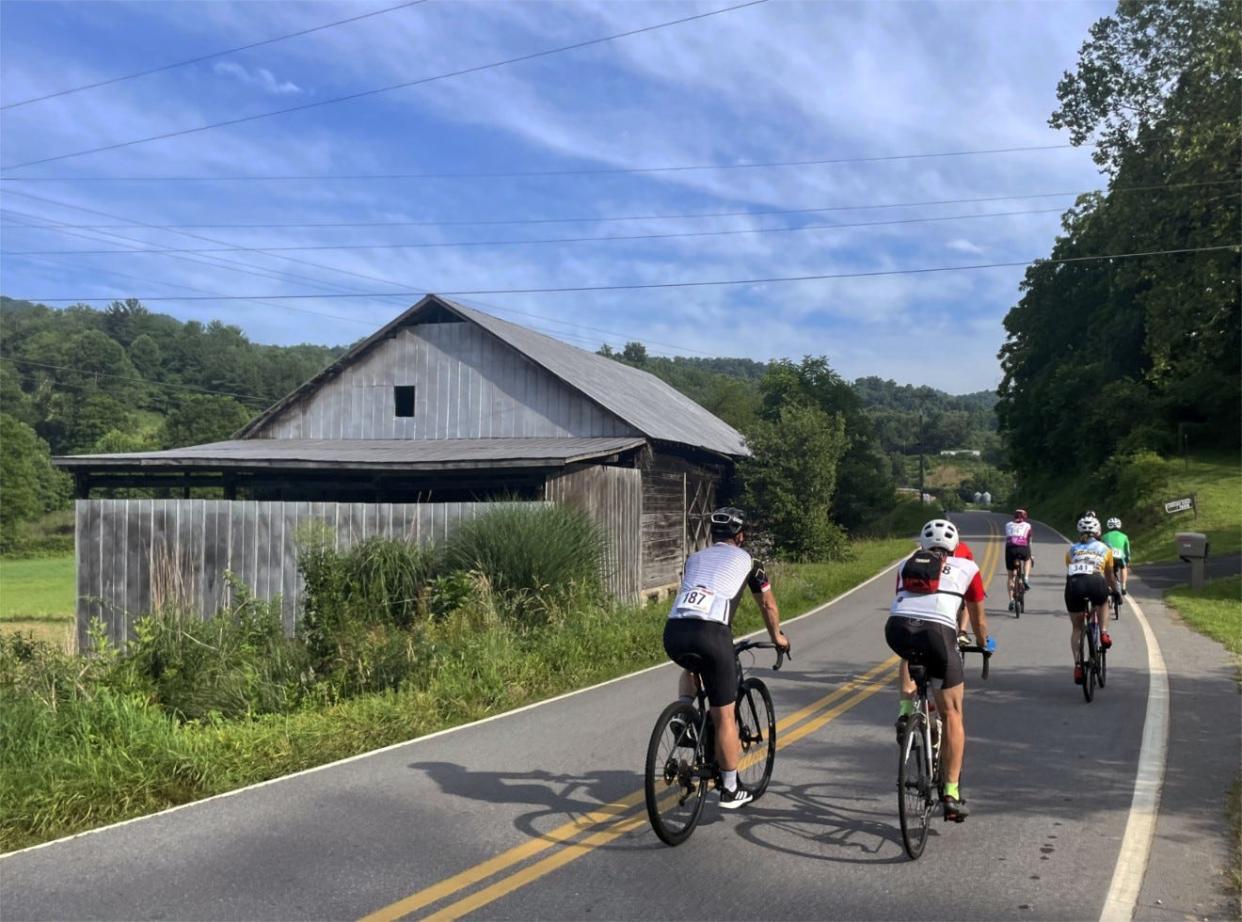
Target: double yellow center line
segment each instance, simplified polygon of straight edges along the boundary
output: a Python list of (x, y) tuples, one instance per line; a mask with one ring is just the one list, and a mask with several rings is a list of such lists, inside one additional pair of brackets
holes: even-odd
[[(600, 847), (644, 825), (648, 820), (643, 806), (645, 792), (639, 789), (450, 877), (364, 916), (361, 922), (392, 922), (444, 901), (513, 868), (517, 870), (432, 912), (426, 919), (455, 920), (537, 880)], [(884, 689), (895, 679), (900, 658), (892, 656), (812, 703), (777, 721), (777, 750), (790, 746)], [(994, 538), (998, 533), (994, 524), (989, 522), (989, 541), (981, 567), (989, 583), (1001, 556)], [(529, 864), (533, 858), (560, 845), (555, 852)]]

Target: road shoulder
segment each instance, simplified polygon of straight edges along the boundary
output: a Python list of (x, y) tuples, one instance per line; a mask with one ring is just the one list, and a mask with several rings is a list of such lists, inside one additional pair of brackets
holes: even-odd
[(1232, 919), (1240, 917), (1238, 901), (1226, 890), (1226, 873), (1231, 860), (1231, 840), (1224, 807), (1235, 774), (1242, 763), (1242, 699), (1236, 683), (1234, 659), (1221, 645), (1190, 629), (1165, 605), (1160, 592), (1133, 578), (1129, 590), (1137, 596), (1166, 657), (1170, 695), (1170, 720), (1167, 764), (1154, 842), (1134, 915), (1135, 920)]

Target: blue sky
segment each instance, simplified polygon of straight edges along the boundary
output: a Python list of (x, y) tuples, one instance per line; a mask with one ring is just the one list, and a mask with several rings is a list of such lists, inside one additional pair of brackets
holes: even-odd
[[(825, 208), (1080, 191), (1103, 185), (1086, 148), (822, 165), (598, 175), (348, 180), (342, 174), (587, 170), (869, 157), (1064, 144), (1066, 137), (1046, 127), (1061, 72), (1072, 68), (1089, 24), (1113, 9), (1109, 3), (771, 3), (548, 57), (291, 114), (3, 172), (2, 251), (320, 247), (284, 252), (299, 263), (260, 252), (3, 256), (0, 290), (13, 297), (198, 296), (541, 288), (830, 274), (1025, 260), (1047, 254), (1070, 196), (808, 213), (610, 221), (614, 217)], [(430, 76), (728, 6), (730, 2), (464, 2), (435, 0), (286, 41), (0, 112), (0, 163), (9, 165)], [(1021, 268), (918, 275), (642, 291), (482, 295), (462, 300), (588, 348), (640, 339), (655, 353), (768, 358), (822, 353), (847, 378), (873, 374), (959, 393), (996, 386), (1003, 316), (1017, 298)], [(0, 6), (0, 101), (7, 104), (395, 5), (381, 3), (5, 2)], [(263, 343), (350, 343), (397, 314), (412, 298), (362, 296), (284, 301), (151, 301), (150, 307), (186, 319), (224, 319)], [(497, 245), (500, 241), (769, 229), (796, 230), (643, 240)], [(229, 176), (317, 176), (281, 182), (96, 182), (86, 177)], [(527, 220), (584, 217), (573, 223), (438, 225), (434, 222)], [(343, 223), (432, 222), (415, 226), (334, 227), (227, 226)], [(34, 228), (19, 225), (127, 225), (208, 225), (176, 231), (137, 226)], [(356, 249), (326, 247), (465, 242), (487, 245)]]

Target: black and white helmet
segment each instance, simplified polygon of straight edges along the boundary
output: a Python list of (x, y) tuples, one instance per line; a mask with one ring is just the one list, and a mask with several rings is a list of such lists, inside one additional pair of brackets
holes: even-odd
[(1090, 515), (1086, 515), (1078, 520), (1077, 525), (1077, 530), (1080, 535), (1090, 535), (1096, 537), (1100, 535), (1101, 531), (1098, 519)]
[(716, 540), (727, 540), (733, 538), (745, 528), (745, 518), (743, 510), (733, 507), (723, 507), (711, 513), (710, 520), (710, 529), (712, 538)]
[(958, 530), (952, 522), (944, 519), (936, 519), (928, 522), (921, 528), (919, 539), (922, 550), (941, 549), (951, 554), (955, 551), (959, 543), (959, 535)]
[(1117, 517), (1112, 517), (1107, 520), (1106, 526), (1110, 530), (1118, 530), (1122, 528), (1122, 521)]

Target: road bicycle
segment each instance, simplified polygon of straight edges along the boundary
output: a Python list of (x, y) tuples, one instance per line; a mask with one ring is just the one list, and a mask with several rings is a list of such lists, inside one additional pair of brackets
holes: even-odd
[(1022, 571), (1020, 563), (1016, 571), (1011, 571), (1012, 575), (1013, 589), (1013, 611), (1015, 618), (1020, 618), (1024, 610), (1026, 589), (1022, 576)]
[(1100, 627), (1094, 614), (1094, 606), (1090, 606), (1086, 613), (1079, 643), (1079, 660), (1083, 668), (1083, 691), (1085, 699), (1089, 703), (1093, 700), (1097, 683), (1100, 688), (1105, 687), (1106, 677), (1106, 665), (1107, 651), (1100, 642)]
[[(694, 704), (676, 700), (665, 708), (656, 721), (647, 750), (645, 769), (645, 803), (652, 827), (662, 842), (674, 847), (689, 838), (701, 816), (707, 792), (720, 784), (720, 772), (716, 757), (714, 732), (703, 684), (696, 673), (697, 692)], [(755, 801), (764, 793), (771, 776), (776, 750), (776, 722), (771, 696), (765, 684), (758, 678), (744, 675), (740, 654), (757, 649), (777, 649), (777, 658), (773, 670), (779, 670), (785, 658), (792, 658), (788, 649), (780, 649), (773, 642), (740, 641), (733, 646), (738, 678), (735, 712), (742, 750), (738, 765), (738, 782), (752, 792)]]
[[(929, 682), (926, 666), (915, 657), (908, 660), (910, 675), (916, 686), (915, 709), (907, 720), (899, 741), (899, 763), (897, 784), (899, 816), (904, 849), (911, 860), (917, 860), (923, 852), (929, 832), (932, 813), (943, 799), (943, 784), (941, 758), (942, 720), (932, 707), (928, 692)], [(959, 653), (977, 652), (983, 655), (982, 678), (988, 679), (991, 653), (978, 644), (963, 645), (959, 642)]]

